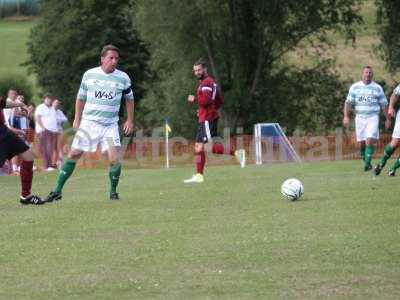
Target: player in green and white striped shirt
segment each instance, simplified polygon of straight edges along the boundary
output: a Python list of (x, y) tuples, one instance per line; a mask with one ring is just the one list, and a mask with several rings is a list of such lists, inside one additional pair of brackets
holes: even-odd
[[(389, 106), (388, 115), (391, 117), (396, 117), (395, 125), (393, 130), (391, 142), (387, 145), (385, 147), (383, 155), (379, 164), (374, 167), (374, 173), (376, 176), (380, 174), (385, 165), (387, 161), (398, 147), (400, 146), (400, 111), (399, 109), (396, 115), (395, 106), (398, 101), (400, 97), (400, 83), (394, 90), (390, 98), (390, 102)], [(395, 161), (394, 165), (389, 168), (388, 175), (391, 176), (395, 176), (396, 169), (400, 168), (400, 157)]]
[(351, 86), (344, 106), (343, 126), (348, 127), (350, 121), (349, 114), (353, 105), (355, 109), (355, 122), (357, 142), (359, 143), (360, 150), (360, 154), (364, 162), (364, 170), (367, 171), (373, 168), (371, 162), (375, 149), (375, 145), (379, 137), (379, 115), (381, 108), (384, 113), (386, 118), (385, 128), (390, 128), (390, 119), (388, 116), (388, 102), (381, 86), (372, 80), (373, 76), (373, 69), (369, 66), (363, 67), (362, 76), (362, 80), (356, 83)]
[(84, 152), (95, 152), (99, 144), (103, 153), (107, 152), (110, 164), (109, 173), (111, 187), (110, 190), (110, 200), (118, 200), (119, 196), (116, 190), (121, 172), (120, 153), (121, 147), (118, 124), (119, 119), (118, 114), (122, 98), (126, 98), (127, 120), (124, 124), (123, 129), (125, 134), (131, 134), (133, 130), (133, 122), (134, 100), (133, 93), (129, 76), (116, 68), (119, 58), (119, 49), (111, 45), (106, 45), (101, 52), (101, 66), (88, 70), (83, 76), (75, 104), (75, 117), (73, 126), (77, 131), (67, 158), (60, 171), (55, 188), (47, 197), (45, 201), (50, 202), (61, 199), (63, 186), (74, 170), (77, 160), (81, 157)]

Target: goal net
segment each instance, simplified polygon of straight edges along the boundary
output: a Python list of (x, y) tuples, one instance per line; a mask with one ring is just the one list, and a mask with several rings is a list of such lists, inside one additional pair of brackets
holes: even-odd
[(278, 123), (261, 123), (255, 124), (254, 131), (254, 138), (255, 152), (256, 164), (259, 165), (270, 162), (301, 162), (301, 159), (286, 136), (282, 129)]

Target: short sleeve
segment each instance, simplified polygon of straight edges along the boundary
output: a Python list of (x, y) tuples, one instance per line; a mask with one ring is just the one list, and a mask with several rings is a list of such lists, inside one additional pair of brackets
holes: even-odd
[(379, 100), (379, 104), (382, 106), (387, 106), (388, 104), (387, 98), (386, 97), (382, 88), (380, 86)]
[(356, 96), (355, 91), (353, 85), (349, 90), (347, 97), (345, 102), (350, 104), (353, 105), (354, 105), (356, 100)]
[(79, 90), (77, 95), (77, 99), (79, 99), (85, 101), (87, 100), (87, 95), (88, 89), (86, 81), (86, 73), (85, 73), (82, 78), (82, 79)]
[(400, 84), (398, 85), (397, 86), (394, 90), (393, 93), (398, 96), (400, 96)]
[(134, 95), (131, 81), (129, 77), (129, 76), (126, 75), (126, 78), (123, 92), (122, 93), (125, 100), (130, 101), (134, 101)]

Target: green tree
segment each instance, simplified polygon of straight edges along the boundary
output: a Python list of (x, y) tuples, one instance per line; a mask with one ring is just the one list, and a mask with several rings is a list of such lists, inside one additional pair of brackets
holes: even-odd
[(147, 70), (147, 62), (149, 55), (143, 43), (138, 37), (133, 23), (134, 19), (132, 15), (134, 4), (129, 0), (114, 0), (104, 1), (96, 0), (86, 1), (82, 0), (70, 1), (45, 0), (41, 2), (42, 13), (38, 23), (32, 30), (28, 44), (29, 62), (30, 70), (36, 74), (43, 91), (51, 93), (63, 99), (67, 110), (70, 116), (72, 115), (76, 94), (84, 71), (99, 64), (99, 57), (102, 46), (112, 43), (121, 49), (120, 68), (129, 74), (133, 82), (136, 100), (143, 96), (144, 91), (142, 83), (150, 76)]
[(7, 93), (10, 88), (16, 89), (19, 93), (23, 95), (27, 103), (32, 103), (33, 89), (31, 84), (26, 76), (20, 74), (16, 74), (10, 73), (12, 74), (2, 75), (0, 78), (0, 95), (3, 96), (7, 96)]
[[(141, 35), (150, 45), (152, 57), (152, 67), (157, 70), (159, 80), (146, 98), (149, 112), (147, 116), (150, 123), (154, 122), (164, 114), (172, 117), (172, 123), (181, 133), (189, 135), (193, 130), (193, 110), (185, 108), (186, 95), (194, 91), (195, 82), (191, 78), (192, 63), (201, 56), (206, 57), (210, 65), (209, 70), (221, 85), (225, 93), (224, 116), (221, 121), (224, 125), (233, 127), (242, 126), (250, 133), (255, 122), (277, 120), (285, 126), (293, 128), (301, 125), (306, 129), (315, 130), (314, 124), (318, 124), (318, 128), (329, 129), (337, 124), (340, 116), (331, 117), (332, 111), (326, 112), (324, 107), (340, 106), (343, 98), (343, 85), (333, 70), (334, 62), (326, 60), (320, 51), (328, 42), (326, 36), (328, 32), (339, 31), (343, 32), (347, 38), (354, 38), (355, 33), (352, 25), (360, 23), (361, 19), (357, 10), (363, 0), (291, 0), (287, 1), (271, 0), (207, 0), (187, 1), (165, 0), (137, 0), (137, 18)], [(316, 64), (311, 68), (300, 70), (289, 66), (285, 59), (285, 54), (294, 49), (303, 41), (311, 37), (315, 44)], [(322, 109), (324, 123), (320, 122), (320, 117), (313, 112), (318, 108)]]
[(377, 18), (378, 30), (380, 38), (380, 44), (377, 46), (378, 52), (382, 58), (384, 60), (389, 71), (393, 73), (400, 70), (400, 2), (396, 0), (374, 0), (377, 7)]

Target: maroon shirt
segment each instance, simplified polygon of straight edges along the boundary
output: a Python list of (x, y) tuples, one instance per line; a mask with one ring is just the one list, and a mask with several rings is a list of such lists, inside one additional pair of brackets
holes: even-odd
[(196, 100), (199, 107), (198, 116), (199, 122), (210, 121), (219, 118), (218, 110), (223, 104), (223, 96), (221, 91), (212, 77), (208, 76), (201, 80), (197, 89)]
[(0, 142), (2, 139), (6, 134), (8, 130), (7, 126), (5, 124), (5, 120), (3, 112), (3, 108), (5, 108), (6, 102), (4, 98), (0, 97)]
[(5, 118), (3, 112), (4, 107), (5, 109), (6, 104), (6, 100), (4, 98), (0, 97), (0, 126), (5, 126)]

